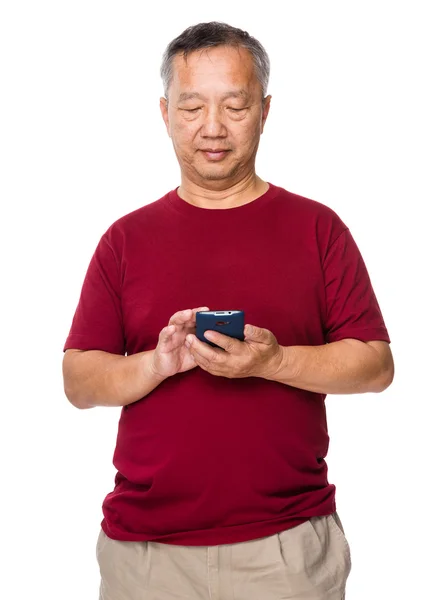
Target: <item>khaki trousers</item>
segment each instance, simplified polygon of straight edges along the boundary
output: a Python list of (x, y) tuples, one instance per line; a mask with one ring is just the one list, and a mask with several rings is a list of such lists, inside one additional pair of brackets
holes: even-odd
[(215, 546), (182, 546), (150, 542), (123, 542), (110, 539), (101, 529), (97, 542), (96, 553), (101, 575), (100, 600), (317, 600), (344, 600), (346, 581), (351, 570), (351, 554), (337, 511), (329, 516), (315, 517), (297, 526), (274, 535), (245, 542)]

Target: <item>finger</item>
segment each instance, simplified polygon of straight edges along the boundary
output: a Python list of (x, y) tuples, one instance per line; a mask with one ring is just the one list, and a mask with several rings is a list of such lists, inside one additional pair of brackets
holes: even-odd
[(192, 358), (196, 364), (205, 370), (209, 370), (211, 368), (216, 364), (212, 356), (206, 355), (205, 353), (201, 352), (196, 348), (192, 348), (190, 345), (189, 349), (189, 353)]
[(208, 307), (200, 307), (195, 309), (186, 309), (175, 313), (170, 317), (169, 325), (173, 324), (180, 325), (187, 324), (189, 320), (194, 321), (196, 318), (196, 312), (203, 310), (209, 310)]
[(165, 344), (169, 342), (176, 330), (175, 326), (171, 325), (165, 327), (160, 331), (159, 336), (159, 344)]
[(244, 330), (245, 340), (250, 339), (258, 342), (265, 343), (269, 343), (273, 334), (267, 329), (254, 326), (255, 325), (246, 324)]
[(208, 344), (199, 340), (196, 336), (190, 334), (186, 336), (185, 343), (186, 347), (190, 350), (191, 354), (195, 354), (200, 360), (211, 361), (218, 360), (218, 358), (223, 352), (222, 350), (216, 349)]
[(191, 318), (192, 323), (196, 323), (196, 313), (199, 312), (204, 311), (208, 311), (209, 309), (209, 308), (205, 306), (206, 307), (202, 307), (194, 308), (192, 311), (192, 320)]
[(173, 314), (170, 319), (168, 325), (182, 325), (188, 322), (188, 321), (192, 316), (192, 309), (188, 309), (180, 311), (179, 311)]
[(228, 352), (233, 352), (241, 342), (235, 338), (220, 333), (216, 331), (210, 330), (205, 330), (204, 335), (209, 341), (214, 343), (222, 348)]

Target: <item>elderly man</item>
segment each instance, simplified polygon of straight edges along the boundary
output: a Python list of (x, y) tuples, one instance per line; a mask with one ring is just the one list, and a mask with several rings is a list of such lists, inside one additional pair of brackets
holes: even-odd
[[(216, 22), (192, 25), (166, 47), (161, 71), (165, 91), (159, 107), (181, 169), (181, 185), (113, 223), (101, 238), (90, 263), (65, 348), (63, 368), (66, 396), (75, 407), (122, 406), (113, 462), (117, 470), (114, 488), (105, 498), (96, 552), (101, 574), (101, 600), (342, 600), (351, 566), (350, 548), (335, 507), (335, 486), (328, 481), (326, 458), (329, 443), (325, 406), (326, 395), (381, 392), (392, 382), (394, 370), (389, 337), (362, 257), (348, 228), (331, 208), (260, 179), (254, 168), (258, 146), (270, 108), (268, 57), (261, 43), (240, 29)], [(244, 341), (215, 332), (205, 336), (218, 346), (211, 346), (195, 337), (196, 312), (208, 309), (245, 311)]]

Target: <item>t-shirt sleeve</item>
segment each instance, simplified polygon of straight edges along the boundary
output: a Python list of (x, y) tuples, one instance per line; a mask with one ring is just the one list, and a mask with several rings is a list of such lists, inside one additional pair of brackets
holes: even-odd
[(104, 233), (90, 262), (83, 284), (77, 308), (73, 318), (71, 328), (64, 346), (64, 351), (69, 348), (85, 350), (101, 350), (116, 354), (125, 354), (125, 344), (121, 306), (121, 281), (118, 260)]
[(381, 340), (391, 342), (370, 279), (367, 269), (361, 254), (349, 230), (345, 229), (330, 246), (323, 264), (324, 273), (326, 304), (326, 320), (324, 330), (325, 339), (327, 343), (346, 338), (354, 338), (362, 341)]

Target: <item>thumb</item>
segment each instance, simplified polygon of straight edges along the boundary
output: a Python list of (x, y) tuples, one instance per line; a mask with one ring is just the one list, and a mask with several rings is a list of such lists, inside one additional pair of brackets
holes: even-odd
[(247, 324), (244, 329), (245, 337), (249, 338), (250, 337), (256, 337), (259, 332), (259, 328), (252, 325), (249, 325)]
[(248, 324), (244, 328), (245, 340), (253, 340), (258, 343), (270, 344), (274, 338), (272, 332), (267, 329)]

